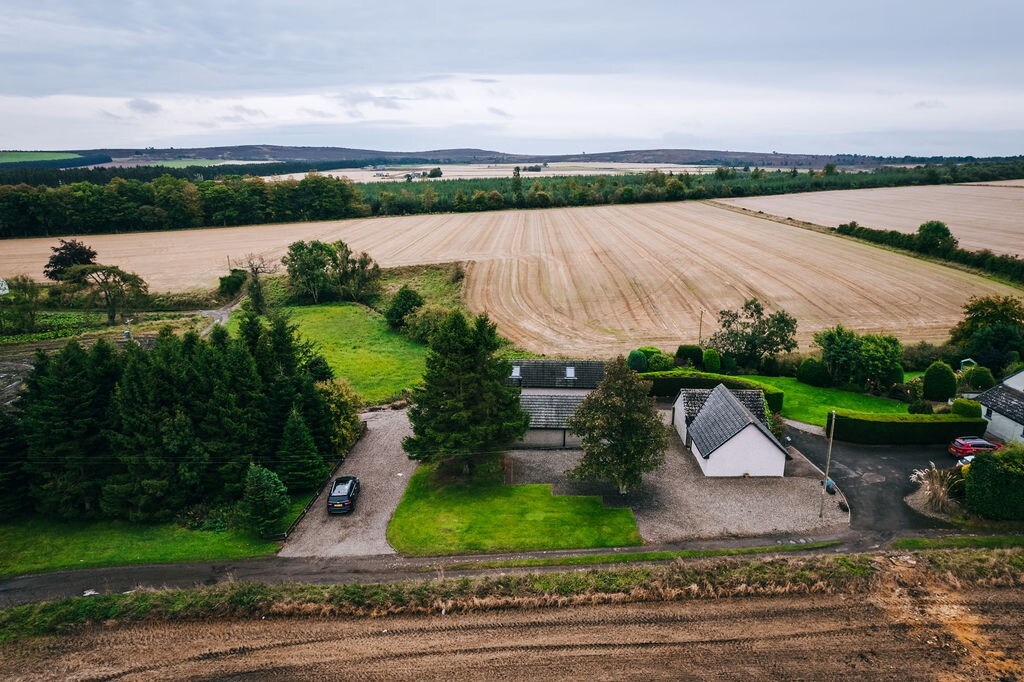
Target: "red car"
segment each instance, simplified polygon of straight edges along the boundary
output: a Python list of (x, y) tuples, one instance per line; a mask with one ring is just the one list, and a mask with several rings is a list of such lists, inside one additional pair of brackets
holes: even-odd
[(992, 442), (979, 437), (969, 436), (957, 438), (950, 442), (948, 449), (949, 454), (956, 458), (961, 458), (967, 456), (972, 456), (982, 452), (989, 452), (998, 450), (1003, 447), (1003, 443)]

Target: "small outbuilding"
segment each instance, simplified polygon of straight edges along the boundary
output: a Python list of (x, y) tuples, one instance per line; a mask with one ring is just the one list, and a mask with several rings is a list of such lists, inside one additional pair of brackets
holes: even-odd
[(674, 404), (673, 421), (684, 443), (694, 456), (704, 475), (711, 477), (747, 476), (783, 476), (788, 453), (772, 433), (768, 425), (764, 399), (761, 391), (732, 391), (720, 384), (713, 389), (683, 389)]
[(556, 448), (579, 448), (581, 438), (569, 432), (566, 422), (576, 411), (587, 394), (579, 393), (559, 393), (557, 394), (521, 394), (520, 399), (521, 407), (530, 414), (530, 423), (527, 432), (514, 447), (531, 449)]
[(988, 421), (987, 432), (1004, 441), (1024, 441), (1024, 369), (1008, 377), (1002, 382), (978, 395), (975, 399), (983, 406), (983, 417)]

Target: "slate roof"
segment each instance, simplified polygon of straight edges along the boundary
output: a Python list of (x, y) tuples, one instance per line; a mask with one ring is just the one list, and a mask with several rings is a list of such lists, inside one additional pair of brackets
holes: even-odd
[[(760, 389), (730, 389), (731, 393), (756, 417), (768, 427), (765, 401), (763, 393)], [(683, 396), (683, 402), (685, 423), (689, 426), (705, 403), (712, 392), (712, 389), (681, 389), (679, 394)]]
[(752, 415), (750, 410), (741, 403), (722, 383), (712, 390), (687, 431), (705, 460), (716, 450), (749, 425), (754, 424), (784, 455), (786, 451), (763, 422)]
[(521, 407), (530, 414), (530, 421), (529, 428), (550, 429), (566, 429), (566, 420), (575, 413), (579, 405), (586, 396), (581, 394), (521, 394), (520, 399)]
[[(520, 377), (509, 376), (509, 383), (525, 387), (548, 388), (574, 388), (593, 389), (604, 379), (605, 365), (604, 361), (586, 360), (524, 360), (512, 360), (513, 373), (518, 366)], [(567, 378), (566, 368), (574, 368), (575, 378)]]
[(975, 398), (980, 403), (998, 413), (1011, 419), (1016, 423), (1024, 425), (1024, 394), (1003, 384), (999, 384), (982, 393)]

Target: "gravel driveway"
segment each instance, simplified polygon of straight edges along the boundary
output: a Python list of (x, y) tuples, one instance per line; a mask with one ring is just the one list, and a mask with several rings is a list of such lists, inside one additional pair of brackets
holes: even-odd
[(662, 469), (644, 476), (644, 487), (640, 492), (621, 496), (611, 484), (575, 481), (567, 478), (563, 472), (576, 464), (582, 455), (582, 451), (512, 451), (508, 454), (507, 467), (510, 483), (552, 483), (554, 494), (601, 495), (607, 506), (633, 508), (641, 537), (648, 543), (662, 543), (688, 539), (837, 531), (848, 527), (849, 514), (840, 511), (834, 497), (826, 496), (824, 520), (818, 518), (820, 491), (817, 472), (811, 467), (794, 462), (787, 465), (785, 478), (706, 478), (691, 454), (685, 449), (677, 436), (672, 434)]
[(286, 542), (278, 556), (293, 557), (325, 557), (378, 555), (396, 553), (386, 540), (387, 526), (400, 501), (416, 463), (408, 459), (401, 446), (402, 438), (412, 434), (406, 410), (370, 412), (362, 416), (368, 428), (334, 476), (355, 475), (360, 479), (362, 487), (355, 511), (348, 515), (329, 516), (325, 510), (328, 487), (324, 490)]

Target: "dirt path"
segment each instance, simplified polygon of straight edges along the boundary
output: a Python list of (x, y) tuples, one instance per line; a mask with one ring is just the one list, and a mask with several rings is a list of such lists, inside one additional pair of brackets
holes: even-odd
[[(238, 622), (155, 624), (131, 627), (97, 626), (72, 635), (23, 640), (0, 651), (0, 676), (9, 679), (248, 679), (567, 679), (837, 679), (968, 680), (1013, 679), (1022, 655), (1019, 625), (1024, 615), (1024, 596), (1014, 589), (962, 592), (960, 615), (926, 611), (914, 622), (862, 595), (758, 597), (481, 612), (461, 615), (332, 620), (317, 617)], [(958, 624), (967, 621), (992, 644), (1003, 647), (999, 664), (980, 663), (954, 633)]]
[(401, 446), (402, 439), (412, 433), (406, 410), (388, 410), (368, 413), (364, 417), (368, 429), (335, 475), (356, 475), (360, 480), (362, 487), (355, 511), (345, 516), (329, 516), (325, 510), (328, 487), (321, 494), (308, 513), (286, 542), (279, 555), (283, 557), (337, 557), (394, 554), (395, 550), (386, 541), (387, 525), (399, 503), (416, 464), (408, 459)]

